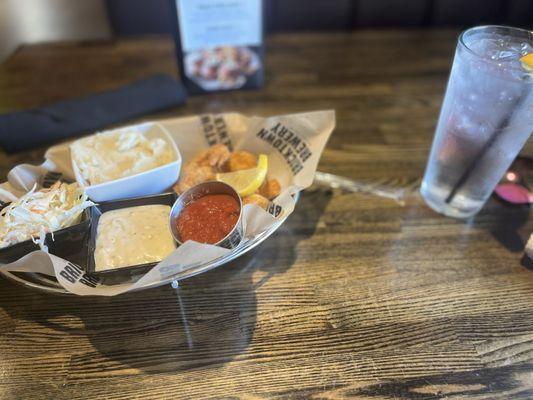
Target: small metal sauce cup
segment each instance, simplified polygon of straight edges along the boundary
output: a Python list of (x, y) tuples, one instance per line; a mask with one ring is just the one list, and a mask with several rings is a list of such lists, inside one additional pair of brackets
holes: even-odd
[(210, 181), (196, 185), (180, 195), (173, 205), (170, 214), (170, 229), (175, 240), (178, 244), (182, 244), (177, 227), (177, 222), (179, 215), (184, 208), (193, 201), (210, 194), (224, 194), (229, 195), (236, 199), (240, 208), (238, 220), (232, 230), (221, 240), (213, 245), (231, 249), (237, 247), (242, 240), (243, 236), (242, 211), (242, 204), (241, 199), (237, 192), (229, 185), (225, 183), (216, 181)]

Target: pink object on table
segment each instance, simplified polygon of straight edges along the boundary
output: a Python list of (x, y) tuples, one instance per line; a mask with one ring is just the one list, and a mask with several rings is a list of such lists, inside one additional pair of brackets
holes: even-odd
[(529, 204), (533, 202), (533, 194), (526, 188), (520, 185), (513, 183), (504, 183), (506, 184), (501, 184), (496, 187), (495, 193), (504, 200), (516, 204)]

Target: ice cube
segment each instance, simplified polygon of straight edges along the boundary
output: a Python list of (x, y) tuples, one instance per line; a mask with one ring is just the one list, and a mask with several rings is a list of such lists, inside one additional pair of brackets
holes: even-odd
[(521, 43), (519, 51), (522, 56), (524, 56), (530, 53), (533, 53), (533, 46), (529, 43), (524, 42), (522, 43)]
[(512, 49), (508, 50), (506, 50), (497, 52), (495, 60), (499, 60), (504, 61), (511, 60), (519, 58), (519, 52), (515, 51)]

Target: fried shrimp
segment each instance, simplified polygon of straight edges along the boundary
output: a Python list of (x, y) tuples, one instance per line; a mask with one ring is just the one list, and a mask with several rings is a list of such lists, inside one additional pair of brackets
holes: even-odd
[(198, 184), (211, 180), (215, 180), (215, 172), (213, 168), (208, 165), (200, 166), (196, 164), (191, 163), (187, 163), (182, 170), (182, 174), (178, 182), (174, 187), (174, 190), (179, 194), (183, 193), (192, 187)]
[[(180, 178), (174, 188), (177, 193), (181, 194), (197, 184), (216, 179), (216, 174), (222, 172), (234, 172), (254, 168), (258, 165), (258, 155), (245, 151), (239, 151), (231, 153), (225, 144), (217, 144), (207, 149), (200, 152), (182, 166)], [(268, 202), (278, 196), (282, 190), (279, 181), (275, 179), (265, 179), (261, 185), (254, 194), (243, 198), (244, 204), (256, 204), (264, 208), (268, 207)]]
[(199, 166), (208, 166), (219, 169), (224, 165), (229, 158), (230, 158), (231, 154), (227, 146), (223, 144), (217, 144), (202, 152), (201, 152), (192, 159), (191, 162)]
[(257, 166), (257, 155), (246, 151), (238, 151), (231, 154), (228, 160), (227, 165), (227, 169), (231, 172), (240, 170), (253, 168)]
[(253, 194), (251, 195), (243, 198), (242, 200), (243, 204), (255, 204), (262, 208), (266, 210), (268, 206), (269, 202), (269, 200), (261, 195), (259, 194)]
[(197, 154), (194, 158), (183, 165), (180, 178), (178, 182), (174, 187), (174, 190), (179, 194), (200, 183), (215, 179), (215, 174), (220, 171), (222, 167), (227, 161), (231, 154), (226, 145), (222, 144), (216, 144), (208, 149)]
[(279, 181), (276, 179), (266, 179), (263, 183), (258, 189), (258, 193), (264, 197), (271, 200), (279, 195), (281, 191), (281, 187)]

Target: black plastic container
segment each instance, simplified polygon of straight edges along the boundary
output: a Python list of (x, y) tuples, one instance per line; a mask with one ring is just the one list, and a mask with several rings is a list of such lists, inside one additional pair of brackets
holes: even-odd
[(102, 202), (91, 208), (91, 226), (87, 249), (87, 272), (93, 274), (100, 275), (115, 274), (123, 272), (132, 273), (142, 273), (147, 271), (158, 263), (155, 262), (129, 266), (95, 272), (95, 261), (94, 254), (96, 247), (97, 231), (99, 219), (102, 214), (109, 211), (132, 207), (148, 205), (167, 205), (172, 207), (178, 196), (174, 193), (164, 193), (164, 194), (113, 201)]
[[(94, 207), (89, 207), (83, 211), (80, 223), (58, 230), (53, 233), (54, 241), (51, 233), (47, 233), (45, 239), (45, 244), (48, 248), (49, 253), (65, 259), (74, 263), (83, 268), (86, 266), (85, 257), (79, 257), (87, 247), (91, 222), (91, 209)], [(40, 249), (38, 245), (31, 240), (27, 240), (22, 242), (0, 249), (0, 263), (8, 264), (15, 261), (32, 252)], [(0, 208), (1, 211), (8, 204), (3, 204)]]

